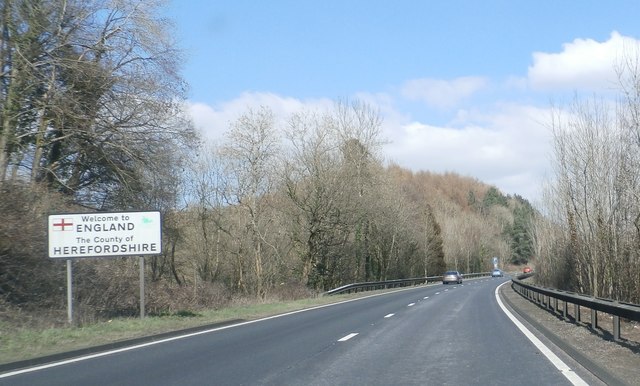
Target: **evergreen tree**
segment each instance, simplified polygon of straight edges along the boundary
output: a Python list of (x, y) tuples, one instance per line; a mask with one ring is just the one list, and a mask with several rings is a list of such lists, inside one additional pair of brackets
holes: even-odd
[(532, 218), (534, 214), (533, 209), (527, 201), (522, 199), (518, 200), (518, 204), (513, 211), (513, 224), (509, 230), (510, 243), (511, 249), (511, 262), (515, 264), (526, 264), (533, 255), (533, 244), (530, 232), (530, 226)]
[(508, 206), (508, 201), (506, 197), (496, 188), (492, 186), (488, 190), (485, 195), (482, 202), (482, 208), (485, 210), (490, 208), (490, 207), (498, 205), (506, 207)]
[(446, 264), (444, 258), (445, 256), (443, 246), (442, 230), (435, 218), (431, 206), (427, 205), (426, 215), (427, 219), (426, 223), (427, 227), (425, 244), (426, 248), (425, 255), (426, 253), (426, 261), (425, 274), (430, 275), (439, 274), (446, 269)]

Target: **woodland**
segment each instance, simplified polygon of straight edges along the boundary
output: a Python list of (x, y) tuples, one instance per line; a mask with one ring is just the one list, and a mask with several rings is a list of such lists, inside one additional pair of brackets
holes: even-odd
[[(504, 268), (529, 264), (535, 267), (537, 281), (544, 285), (627, 301), (640, 302), (640, 206), (638, 202), (640, 167), (639, 84), (634, 60), (620, 61), (620, 94), (614, 107), (599, 99), (576, 101), (549, 121), (554, 151), (555, 179), (546, 186), (544, 202), (536, 208), (519, 195), (509, 196), (469, 175), (409, 170), (384, 160), (380, 112), (361, 101), (339, 101), (323, 111), (304, 111), (278, 118), (268, 106), (247, 110), (230, 124), (224, 138), (216, 143), (203, 142), (184, 110), (188, 86), (180, 76), (181, 51), (172, 37), (170, 22), (160, 17), (161, 1), (28, 1), (6, 0), (2, 3), (0, 62), (0, 318), (17, 311), (34, 313), (65, 309), (65, 262), (47, 258), (47, 218), (48, 214), (159, 210), (162, 216), (162, 254), (145, 258), (148, 311), (152, 314), (221, 307), (234, 302), (282, 300), (314, 296), (341, 285), (357, 282), (436, 276), (451, 268), (465, 273), (490, 271), (495, 256)], [(73, 260), (77, 319), (85, 322), (138, 312), (138, 259), (115, 257)]]

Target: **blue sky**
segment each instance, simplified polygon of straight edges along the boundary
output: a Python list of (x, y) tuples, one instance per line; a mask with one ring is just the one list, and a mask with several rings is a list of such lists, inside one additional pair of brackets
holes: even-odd
[(442, 1), (308, 0), (232, 1), (172, 0), (165, 13), (175, 24), (176, 39), (186, 53), (182, 74), (190, 85), (189, 111), (207, 139), (215, 141), (246, 108), (267, 105), (283, 118), (300, 108), (319, 108), (339, 99), (360, 99), (379, 108), (384, 120), (384, 137), (389, 141), (384, 150), (386, 160), (415, 171), (456, 172), (496, 186), (506, 194), (518, 194), (536, 202), (544, 179), (550, 177), (550, 133), (548, 127), (551, 101), (569, 102), (574, 93), (587, 96), (609, 92), (615, 83), (613, 64), (638, 46), (640, 37), (640, 1), (585, 1), (452, 0)]

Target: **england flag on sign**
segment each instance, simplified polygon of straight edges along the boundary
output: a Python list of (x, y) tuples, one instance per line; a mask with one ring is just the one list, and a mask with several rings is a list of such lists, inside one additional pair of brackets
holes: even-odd
[(60, 219), (55, 219), (52, 224), (52, 230), (55, 231), (72, 231), (73, 229), (73, 219), (71, 218), (58, 218)]

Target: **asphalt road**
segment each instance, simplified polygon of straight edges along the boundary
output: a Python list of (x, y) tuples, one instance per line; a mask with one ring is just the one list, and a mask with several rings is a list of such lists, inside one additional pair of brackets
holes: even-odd
[(239, 324), (112, 352), (0, 375), (0, 384), (15, 385), (398, 385), (456, 385), (461, 384), (484, 385), (570, 385), (569, 380), (516, 326), (503, 311), (496, 300), (495, 288), (508, 278), (467, 280), (461, 285), (434, 285), (417, 287), (261, 320)]

